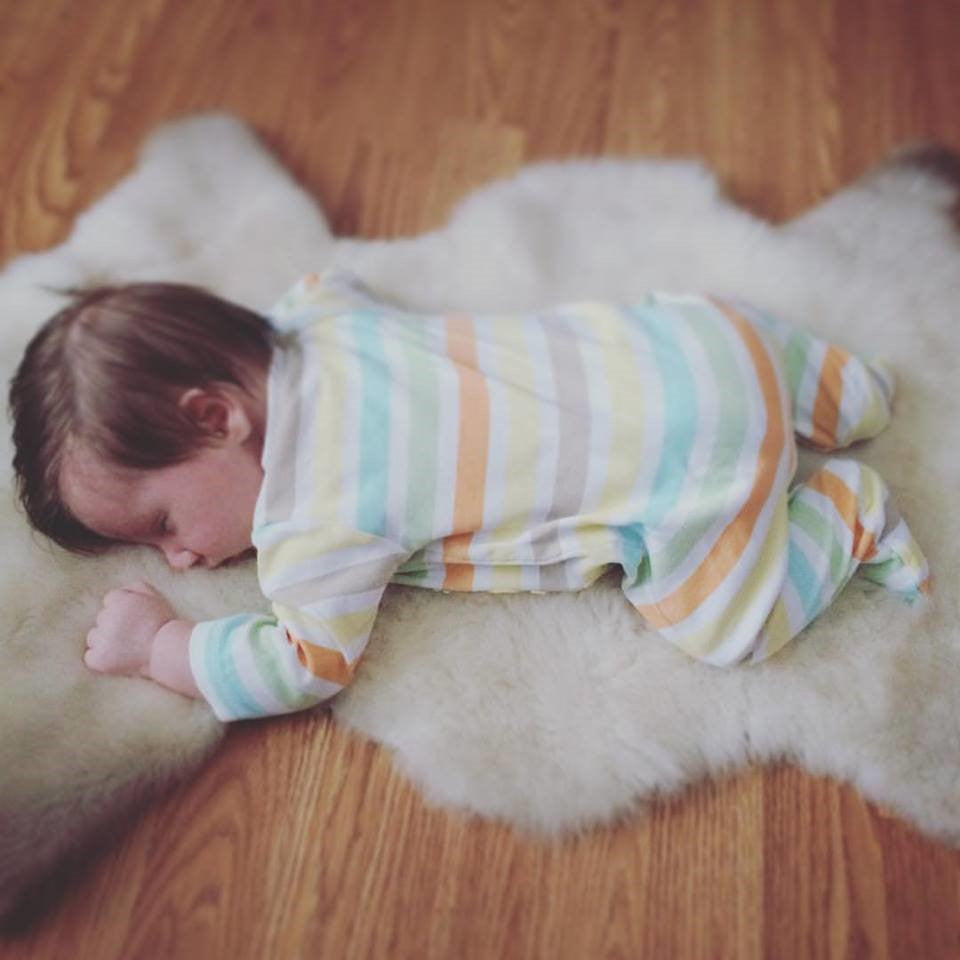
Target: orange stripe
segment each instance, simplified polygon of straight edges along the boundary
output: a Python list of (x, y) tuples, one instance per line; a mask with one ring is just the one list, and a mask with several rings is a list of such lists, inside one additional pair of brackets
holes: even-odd
[(340, 652), (312, 644), (295, 637), (286, 630), (288, 642), (296, 647), (299, 660), (314, 676), (344, 686), (348, 685), (351, 681), (357, 664), (349, 664)]
[(876, 550), (876, 541), (873, 535), (862, 526), (859, 517), (859, 502), (857, 496), (840, 477), (823, 468), (808, 479), (806, 486), (819, 492), (830, 500), (836, 511), (850, 531), (853, 539), (852, 556), (861, 561), (871, 558)]
[(737, 515), (728, 525), (699, 566), (674, 592), (654, 605), (637, 607), (652, 627), (664, 627), (682, 621), (708, 598), (726, 578), (740, 559), (754, 532), (759, 515), (770, 497), (787, 438), (781, 401), (779, 379), (761, 340), (751, 325), (728, 305), (717, 303), (726, 315), (743, 341), (751, 358), (760, 386), (766, 414), (766, 430), (760, 446), (753, 485), (750, 494)]
[(464, 591), (468, 592), (473, 590), (475, 567), (469, 563), (461, 563), (446, 561), (445, 574), (442, 589), (453, 591)]
[(463, 563), (473, 532), (481, 528), (483, 519), (486, 471), (489, 440), (489, 400), (486, 382), (477, 369), (476, 341), (473, 319), (465, 314), (447, 317), (447, 354), (456, 365), (459, 379), (459, 439), (453, 522), (454, 535), (444, 541), (444, 559), (453, 561), (446, 571), (443, 589), (469, 590), (473, 587), (473, 568)]
[(828, 345), (821, 368), (812, 416), (812, 431), (811, 442), (824, 450), (834, 450), (837, 446), (837, 430), (843, 391), (842, 380), (842, 371), (849, 359), (849, 354), (834, 345)]

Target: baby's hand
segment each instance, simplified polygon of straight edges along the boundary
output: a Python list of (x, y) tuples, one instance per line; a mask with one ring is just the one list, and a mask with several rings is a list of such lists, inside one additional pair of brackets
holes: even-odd
[(171, 606), (148, 584), (142, 581), (108, 592), (105, 596), (94, 627), (87, 634), (84, 661), (87, 667), (96, 672), (127, 675), (142, 675), (149, 666), (154, 638), (160, 627), (177, 616)]

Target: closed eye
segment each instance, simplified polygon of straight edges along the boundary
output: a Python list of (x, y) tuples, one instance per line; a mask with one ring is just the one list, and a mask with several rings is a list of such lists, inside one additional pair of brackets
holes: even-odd
[(158, 515), (154, 524), (154, 530), (157, 536), (167, 536), (173, 533), (173, 529), (170, 522), (168, 513), (163, 512)]

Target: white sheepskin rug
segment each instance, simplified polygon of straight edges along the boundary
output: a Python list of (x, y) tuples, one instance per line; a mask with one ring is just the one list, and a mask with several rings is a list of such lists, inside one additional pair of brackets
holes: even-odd
[[(534, 166), (469, 196), (442, 230), (417, 238), (378, 243), (332, 237), (318, 208), (240, 123), (218, 115), (171, 123), (148, 141), (139, 169), (79, 219), (71, 238), (57, 249), (11, 262), (0, 276), (0, 356), (8, 379), (30, 334), (62, 301), (48, 289), (106, 281), (162, 279), (201, 283), (222, 294), (264, 309), (301, 273), (336, 262), (354, 269), (380, 295), (422, 309), (526, 309), (574, 298), (638, 299), (649, 288), (704, 291), (748, 300), (857, 351), (892, 358), (901, 379), (892, 428), (852, 454), (880, 469), (927, 554), (936, 577), (933, 602), (913, 609), (855, 580), (832, 608), (782, 654), (767, 665), (722, 671), (691, 662), (644, 627), (611, 580), (576, 595), (448, 596), (399, 587), (388, 593), (361, 676), (333, 708), (340, 721), (389, 746), (398, 766), (432, 801), (550, 833), (596, 824), (638, 809), (644, 800), (753, 761), (789, 760), (855, 784), (865, 795), (942, 839), (960, 841), (960, 483), (960, 237), (955, 219), (960, 163), (930, 150), (907, 152), (798, 220), (775, 228), (725, 200), (710, 172), (692, 162), (594, 160)], [(0, 914), (26, 882), (41, 876), (137, 798), (198, 765), (223, 733), (207, 708), (138, 680), (94, 677), (81, 666), (83, 639), (106, 589), (135, 577), (151, 579), (188, 616), (214, 616), (262, 606), (253, 567), (173, 576), (150, 551), (127, 549), (94, 561), (70, 557), (31, 536), (13, 503), (8, 469), (0, 509), (3, 621), (0, 650)]]

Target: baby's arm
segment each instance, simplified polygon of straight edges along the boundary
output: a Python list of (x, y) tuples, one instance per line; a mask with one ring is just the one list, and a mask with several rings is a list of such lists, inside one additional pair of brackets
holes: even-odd
[(197, 699), (204, 699), (194, 679), (190, 664), (189, 647), (191, 634), (195, 624), (189, 621), (173, 619), (167, 622), (155, 634), (146, 676), (150, 679), (186, 696)]
[[(337, 669), (325, 679), (302, 669), (308, 659), (289, 642), (287, 630), (273, 616), (240, 615), (199, 623), (178, 619), (172, 606), (147, 583), (139, 582), (108, 592), (93, 627), (87, 634), (86, 666), (99, 673), (147, 678), (187, 697), (206, 700), (220, 719), (231, 720), (304, 709), (330, 697), (350, 679)], [(329, 656), (312, 667), (322, 674), (330, 665)]]
[(139, 582), (109, 592), (105, 597), (95, 625), (87, 634), (87, 647), (84, 660), (89, 669), (103, 673), (146, 677), (188, 697), (202, 698), (193, 678), (189, 660), (189, 640), (194, 624), (178, 618), (169, 603), (146, 583)]
[[(276, 522), (259, 548), (258, 568), (266, 571), (267, 595), (273, 602), (273, 614), (244, 614), (196, 623), (179, 619), (171, 606), (145, 582), (109, 592), (87, 641), (86, 664), (98, 672), (146, 677), (188, 696), (206, 700), (219, 719), (226, 721), (280, 714), (305, 709), (332, 697), (350, 682), (368, 640), (383, 592), (399, 562), (408, 554), (406, 549), (380, 537), (330, 523), (292, 532)], [(290, 558), (311, 560), (290, 565)]]

